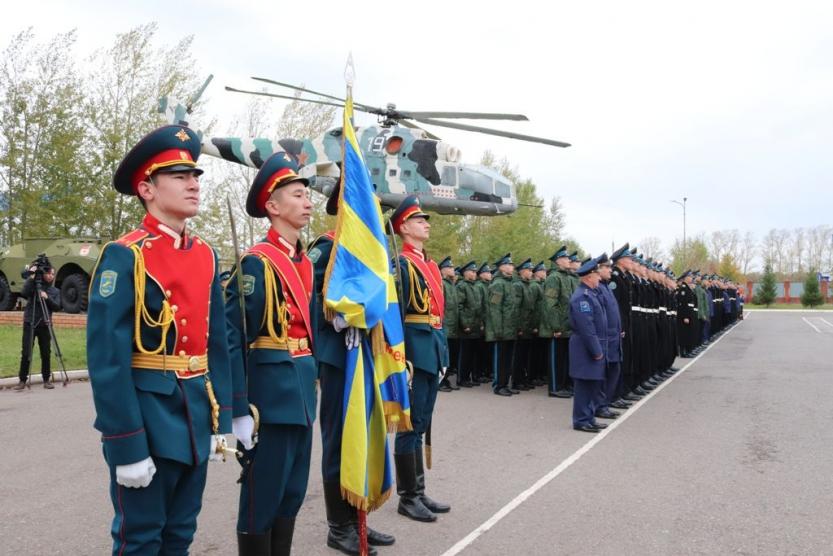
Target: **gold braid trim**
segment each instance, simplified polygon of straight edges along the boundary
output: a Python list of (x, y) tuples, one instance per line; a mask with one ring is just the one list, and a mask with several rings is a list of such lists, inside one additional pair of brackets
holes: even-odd
[[(264, 313), (264, 322), (261, 323), (261, 329), (265, 324), (269, 337), (274, 341), (279, 343), (288, 341), (288, 312), (285, 301), (281, 301), (279, 296), (278, 281), (274, 271), (266, 258), (262, 256), (260, 258), (264, 265), (265, 310)], [(281, 329), (280, 335), (275, 330), (275, 316), (276, 316)]]
[[(161, 353), (165, 358), (166, 352), (167, 334), (171, 325), (174, 321), (174, 314), (167, 299), (163, 299), (159, 315), (155, 319), (151, 316), (144, 302), (144, 297), (146, 286), (146, 271), (143, 257), (140, 247), (134, 244), (129, 247), (134, 253), (134, 305), (135, 309), (134, 330), (135, 346), (140, 353), (153, 355)], [(155, 349), (151, 350), (144, 347), (141, 340), (141, 326), (142, 322), (150, 328), (161, 328), (161, 340), (159, 346)], [(167, 370), (163, 362), (163, 370)]]
[(207, 372), (204, 376), (205, 385), (211, 409), (211, 416), (212, 430), (214, 434), (219, 434), (219, 422), (220, 406), (216, 398), (212, 383), (209, 378), (208, 374)]
[(409, 284), (409, 304), (415, 309), (417, 313), (428, 313), (430, 305), (430, 296), (427, 288), (423, 289), (420, 287), (418, 277), (418, 271), (412, 269), (411, 263), (405, 257), (406, 265), (408, 266)]

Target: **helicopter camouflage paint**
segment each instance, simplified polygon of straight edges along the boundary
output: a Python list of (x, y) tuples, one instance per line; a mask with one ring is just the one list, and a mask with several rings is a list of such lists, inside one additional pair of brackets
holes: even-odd
[[(389, 127), (371, 126), (356, 129), (356, 135), (372, 180), (383, 205), (394, 208), (409, 194), (417, 195), (425, 209), (444, 214), (471, 214), (486, 215), (507, 214), (517, 210), (517, 201), (512, 182), (486, 167), (459, 163), (460, 150), (446, 143), (428, 138), (423, 130), (399, 126)], [(202, 153), (256, 168), (277, 149), (284, 150), (296, 157), (302, 167), (299, 173), (309, 179), (314, 189), (328, 196), (339, 179), (340, 172), (342, 129), (338, 127), (328, 130), (318, 137), (303, 140), (285, 139), (274, 142), (267, 139), (246, 139), (234, 137), (203, 137)]]
[[(372, 181), (383, 207), (396, 207), (408, 195), (417, 195), (424, 209), (444, 214), (500, 215), (514, 212), (518, 205), (515, 187), (507, 178), (484, 166), (461, 163), (459, 150), (412, 123), (400, 125), (399, 120), (414, 120), (419, 122), (564, 147), (570, 144), (549, 139), (433, 119), (437, 117), (452, 118), (525, 120), (525, 116), (517, 114), (443, 112), (410, 112), (398, 110), (392, 103), (383, 109), (355, 103), (356, 109), (380, 116), (381, 125), (356, 128), (356, 136)], [(200, 133), (203, 154), (256, 168), (276, 150), (282, 150), (296, 157), (300, 167), (300, 174), (310, 180), (311, 187), (328, 197), (339, 180), (342, 151), (342, 127), (335, 127), (314, 138), (286, 138), (275, 141), (263, 138), (221, 137), (206, 137)], [(164, 113), (168, 122), (189, 125), (185, 119), (211, 80), (211, 76), (185, 105), (167, 97), (160, 99), (158, 112)], [(253, 79), (318, 95), (326, 99), (344, 101), (333, 96), (263, 78)], [(230, 91), (292, 99), (284, 95), (263, 92), (247, 91), (226, 87)], [(329, 100), (313, 99), (297, 99), (302, 101), (339, 106)]]

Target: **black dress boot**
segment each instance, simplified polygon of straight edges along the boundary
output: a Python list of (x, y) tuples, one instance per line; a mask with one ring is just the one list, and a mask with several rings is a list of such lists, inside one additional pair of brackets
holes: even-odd
[(394, 455), (397, 483), (397, 492), (400, 498), (398, 509), (398, 513), (416, 521), (427, 522), (436, 521), (437, 516), (424, 505), (417, 491), (416, 464), (416, 453), (411, 453)]
[(292, 540), (294, 532), (295, 522), (295, 518), (279, 517), (274, 521), (271, 533), (271, 556), (289, 556), (291, 552)]
[(425, 476), (422, 451), (421, 450), (416, 453), (416, 476), (417, 492), (424, 506), (434, 513), (448, 513), (451, 509), (449, 505), (435, 501), (425, 495)]
[[(327, 546), (333, 548), (350, 555), (360, 555), (359, 537), (355, 525), (356, 510), (347, 501), (342, 498), (340, 482), (325, 482), (323, 484), (328, 527)], [(375, 555), (375, 549), (370, 548), (369, 555)]]
[(395, 544), (395, 537), (391, 535), (379, 532), (373, 529), (368, 526), (367, 529), (368, 544), (372, 546), (387, 546)]
[(237, 531), (238, 547), (238, 556), (271, 556), (271, 532), (268, 531), (262, 534), (250, 534)]

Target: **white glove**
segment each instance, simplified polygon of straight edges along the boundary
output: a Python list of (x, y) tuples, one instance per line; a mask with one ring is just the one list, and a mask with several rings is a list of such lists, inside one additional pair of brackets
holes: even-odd
[(227, 448), (227, 442), (225, 436), (217, 434), (219, 435), (211, 435), (211, 439), (209, 455), (209, 461), (216, 462), (220, 462), (225, 461), (225, 454), (222, 450), (218, 452), (218, 446), (221, 448)]
[(348, 327), (345, 336), (345, 345), (348, 350), (356, 348), (359, 344), (361, 339), (361, 332), (359, 328), (353, 327)]
[(128, 465), (116, 465), (116, 482), (119, 484), (128, 488), (143, 488), (149, 485), (156, 471), (156, 468), (151, 457), (145, 459)]
[(254, 438), (254, 420), (252, 416), (246, 415), (247, 416), (235, 417), (232, 421), (232, 430), (235, 437), (243, 446), (247, 450), (251, 450), (256, 443), (256, 438)]
[(332, 324), (336, 332), (340, 332), (349, 326), (348, 324), (342, 315), (337, 314), (333, 320)]

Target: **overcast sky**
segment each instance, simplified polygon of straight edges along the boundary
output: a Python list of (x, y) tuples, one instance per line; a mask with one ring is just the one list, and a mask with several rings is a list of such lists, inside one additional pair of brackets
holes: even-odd
[(833, 2), (547, 2), (548, 9), (524, 9), (530, 2), (304, 2), (192, 0), (127, 2), (65, 1), (6, 4), (0, 24), (0, 43), (4, 48), (13, 34), (32, 25), (40, 41), (72, 28), (78, 29), (80, 55), (112, 43), (116, 33), (153, 20), (159, 23), (158, 39), (168, 47), (184, 35), (195, 35), (193, 51), (202, 72), (215, 74), (207, 108), (223, 119), (242, 109), (247, 98), (221, 90), (223, 85), (258, 88), (247, 76), (264, 76), (339, 95), (344, 91), (343, 67), (350, 50), (356, 63), (355, 99), (366, 104), (396, 103), (401, 109), (521, 112), (531, 121), (499, 123), (504, 129), (567, 141), (574, 146), (563, 149), (439, 128), (430, 129), (462, 150), (464, 162), (476, 163), (486, 148), (509, 159), (524, 177), (532, 179), (544, 197), (560, 196), (567, 216), (567, 231), (593, 254), (610, 249), (611, 244), (658, 235), (666, 248), (682, 231), (682, 209), (669, 200), (687, 197), (688, 235), (730, 228), (753, 231), (759, 238), (769, 229), (830, 224), (833, 195)]

